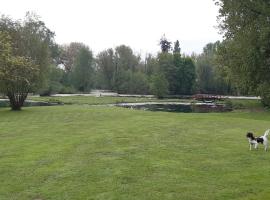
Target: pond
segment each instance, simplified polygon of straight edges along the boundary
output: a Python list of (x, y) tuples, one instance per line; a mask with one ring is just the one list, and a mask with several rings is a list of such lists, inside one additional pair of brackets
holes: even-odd
[(155, 111), (176, 112), (180, 112), (189, 113), (194, 112), (198, 113), (215, 112), (228, 112), (232, 110), (224, 105), (225, 104), (207, 103), (195, 103), (165, 102), (159, 103), (161, 102), (147, 102), (145, 103), (124, 103), (116, 104), (116, 106), (132, 109), (144, 110), (151, 111)]

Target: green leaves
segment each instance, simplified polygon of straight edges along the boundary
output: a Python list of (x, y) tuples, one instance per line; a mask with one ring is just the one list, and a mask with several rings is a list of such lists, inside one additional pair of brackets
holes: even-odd
[(38, 66), (34, 62), (34, 61), (27, 57), (19, 56), (13, 54), (11, 41), (11, 37), (5, 32), (0, 32), (0, 91), (6, 95), (10, 98), (12, 108), (19, 111), (28, 93), (34, 86), (37, 81), (38, 73)]
[(93, 85), (93, 71), (94, 73), (93, 66), (93, 56), (91, 51), (86, 47), (82, 48), (81, 48), (75, 59), (73, 74), (73, 81), (75, 86), (77, 90), (84, 92), (89, 92), (91, 89)]
[(150, 86), (152, 93), (158, 97), (159, 98), (164, 98), (168, 93), (168, 88), (169, 84), (165, 76), (161, 73), (162, 74), (156, 74), (151, 77), (151, 82)]
[(227, 67), (231, 71), (230, 73), (233, 81), (237, 84), (238, 88), (242, 93), (259, 95), (268, 98), (269, 95), (264, 95), (264, 92), (269, 93), (264, 89), (266, 84), (270, 88), (270, 48), (269, 44), (270, 34), (270, 5), (268, 1), (260, 0), (253, 1), (251, 0), (243, 0), (235, 1), (219, 0), (220, 10), (219, 11), (220, 28), (225, 34), (225, 39), (219, 50), (219, 54), (220, 64)]

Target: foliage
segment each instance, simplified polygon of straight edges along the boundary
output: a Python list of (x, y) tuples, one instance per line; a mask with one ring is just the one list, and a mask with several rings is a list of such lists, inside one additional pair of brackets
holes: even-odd
[(54, 65), (51, 65), (48, 70), (48, 78), (44, 87), (39, 91), (40, 95), (44, 96), (48, 96), (52, 94), (61, 93), (65, 86), (63, 84), (63, 79), (65, 72), (64, 70)]
[(175, 54), (179, 53), (180, 55), (181, 50), (179, 41), (178, 40), (174, 43), (174, 47), (173, 52)]
[(175, 65), (174, 64), (173, 55), (170, 53), (161, 53), (159, 54), (158, 55), (158, 62), (159, 72), (157, 73), (161, 73), (164, 74), (168, 84), (168, 92), (172, 93), (170, 94), (175, 94), (176, 92), (176, 84), (177, 84), (176, 80), (177, 76), (176, 71), (177, 69)]
[(168, 90), (169, 84), (164, 74), (160, 73), (161, 74), (156, 74), (151, 76), (151, 80), (150, 87), (153, 94), (157, 96), (157, 98), (163, 98), (168, 94)]
[(120, 93), (132, 93), (136, 94), (141, 92), (144, 93), (148, 93), (148, 84), (147, 80), (146, 75), (141, 72), (141, 68), (140, 57), (134, 54), (131, 48), (124, 45), (120, 45), (115, 48), (115, 50), (111, 49), (105, 50), (98, 54), (97, 58), (97, 62), (98, 86), (105, 89), (113, 90)]
[(215, 2), (220, 6), (219, 14), (220, 26), (220, 30), (224, 32), (225, 40), (219, 50), (219, 61), (222, 66), (230, 71), (229, 73), (240, 91), (245, 94), (259, 95), (263, 98), (263, 102), (267, 105), (270, 105), (270, 97), (268, 89), (270, 85), (270, 19), (270, 5), (268, 1), (260, 0), (254, 1), (248, 0), (230, 1), (220, 0)]
[(38, 74), (38, 70), (37, 65), (35, 65), (33, 61), (29, 58), (18, 56), (13, 55), (12, 49), (12, 45), (10, 36), (6, 33), (0, 31), (0, 91), (8, 96), (12, 110), (20, 110), (27, 96), (29, 91), (33, 89), (37, 81)]
[(159, 68), (158, 66), (158, 62), (157, 58), (153, 56), (150, 53), (145, 59), (145, 71), (144, 71), (146, 75), (150, 77), (152, 75), (158, 72)]
[(52, 49), (55, 49), (54, 34), (51, 30), (46, 27), (44, 22), (39, 19), (39, 17), (32, 13), (27, 13), (25, 18), (21, 21), (22, 20), (15, 20), (8, 18), (10, 17), (2, 16), (0, 19), (0, 31), (6, 31), (11, 38), (12, 42), (12, 53), (16, 56), (24, 57), (26, 58), (30, 58), (33, 62), (38, 68), (37, 89), (43, 86), (47, 77), (48, 67), (52, 61)]
[(138, 94), (148, 94), (149, 92), (149, 86), (150, 88), (149, 83), (147, 77), (144, 73), (140, 72), (136, 72), (134, 73), (133, 73), (131, 81), (132, 89), (133, 92), (131, 93)]
[(160, 40), (160, 44), (159, 42), (161, 49), (162, 53), (168, 53), (171, 49), (171, 42), (167, 40), (167, 39), (164, 34), (163, 36)]
[(91, 89), (93, 85), (93, 71), (94, 73), (93, 64), (94, 61), (92, 53), (87, 46), (83, 48), (81, 48), (75, 59), (74, 66), (74, 68), (72, 72), (72, 77), (75, 88), (79, 91), (84, 92), (89, 92)]
[(113, 49), (109, 49), (104, 51), (103, 51), (98, 54), (96, 59), (97, 61), (98, 70), (100, 73), (101, 78), (99, 84), (102, 87), (100, 88), (105, 88), (109, 90), (112, 90), (114, 86), (114, 79), (116, 64), (114, 51)]
[(117, 68), (117, 70), (123, 69), (126, 70), (131, 70), (132, 72), (136, 71), (136, 67), (138, 66), (140, 59), (141, 58), (136, 55), (135, 55), (130, 47), (123, 45), (121, 45), (115, 48), (115, 56)]
[(75, 62), (75, 60), (77, 56), (81, 49), (86, 48), (87, 48), (85, 44), (78, 42), (71, 42), (70, 44), (66, 45), (64, 45), (60, 46), (60, 53), (59, 57), (60, 63), (62, 63), (64, 65), (66, 73), (67, 72), (71, 72), (74, 66)]
[(217, 62), (217, 50), (220, 45), (221, 45), (219, 41), (218, 41), (214, 43), (208, 43), (203, 49), (203, 53), (197, 56), (196, 57), (195, 61), (196, 60), (195, 64), (196, 66), (197, 80), (197, 84), (198, 88), (197, 89), (199, 93), (226, 94), (232, 94), (233, 90), (233, 89), (230, 83), (231, 82), (231, 78), (226, 73), (225, 68), (219, 68), (219, 66)]
[(182, 60), (182, 70), (180, 67), (178, 70), (178, 74), (182, 74), (178, 77), (182, 77), (183, 78), (179, 80), (180, 84), (180, 86), (178, 90), (180, 89), (179, 93), (182, 94), (192, 94), (194, 90), (196, 75), (195, 71), (195, 67), (194, 63), (192, 59), (188, 57), (183, 57)]
[(158, 58), (158, 71), (159, 71), (164, 74), (167, 80), (168, 84), (168, 91), (169, 93), (174, 95), (185, 94), (192, 94), (195, 86), (195, 82), (196, 76), (194, 63), (193, 63), (192, 59), (184, 56), (182, 58), (180, 51), (179, 41), (175, 41), (175, 48), (173, 53), (163, 52), (159, 54), (158, 55), (157, 60)]

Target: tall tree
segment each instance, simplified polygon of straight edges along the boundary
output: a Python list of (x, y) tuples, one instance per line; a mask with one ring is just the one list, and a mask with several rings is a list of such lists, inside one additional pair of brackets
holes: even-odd
[(115, 54), (113, 49), (109, 49), (104, 51), (103, 51), (98, 54), (96, 59), (97, 61), (97, 66), (101, 76), (101, 82), (103, 83), (99, 83), (102, 87), (103, 88), (111, 90), (114, 88), (114, 74), (116, 65), (115, 60)]
[(176, 66), (174, 64), (174, 58), (172, 54), (171, 53), (163, 52), (165, 53), (161, 53), (158, 55), (159, 73), (165, 74), (163, 75), (166, 77), (168, 84), (168, 90), (170, 94), (176, 94), (176, 89), (177, 81), (176, 83), (177, 73), (176, 74), (177, 69)]
[(71, 72), (75, 62), (76, 57), (81, 49), (84, 48), (86, 48), (86, 45), (82, 43), (78, 42), (72, 42), (69, 44), (60, 46), (60, 62), (64, 65), (66, 73), (67, 72)]
[(173, 52), (175, 54), (179, 53), (180, 55), (181, 50), (179, 41), (178, 40), (174, 43), (174, 47)]
[(230, 83), (230, 77), (225, 73), (224, 68), (219, 68), (218, 64), (217, 63), (217, 50), (220, 45), (221, 45), (219, 41), (218, 41), (214, 43), (208, 43), (203, 49), (203, 53), (202, 53), (196, 57), (196, 61), (195, 63), (196, 67), (197, 79), (197, 88), (200, 93), (226, 94), (232, 94), (232, 87)]
[[(180, 89), (178, 89), (178, 93), (183, 94), (192, 94), (194, 89), (196, 76), (195, 70), (195, 66), (193, 60), (189, 57), (183, 57), (182, 60), (182, 67), (178, 69), (181, 70), (180, 73), (181, 75), (182, 73), (182, 78), (179, 80), (180, 84)], [(179, 75), (179, 72), (178, 73)]]
[[(131, 73), (127, 71), (131, 71), (133, 73), (137, 71), (137, 67), (139, 63), (140, 59), (140, 57), (134, 54), (131, 48), (130, 47), (123, 45), (121, 45), (115, 48), (115, 63), (114, 82), (114, 90), (116, 90), (117, 92), (121, 92), (123, 91), (123, 87), (126, 77)], [(127, 88), (125, 91), (129, 91)]]
[(161, 49), (161, 51), (164, 53), (168, 53), (171, 49), (171, 42), (167, 40), (167, 38), (165, 36), (164, 34), (160, 40), (160, 44), (159, 42)]
[(156, 57), (155, 57), (150, 54), (145, 58), (145, 72), (147, 76), (150, 76), (157, 72), (158, 68), (159, 69), (158, 65), (158, 61)]
[(78, 54), (75, 59), (74, 66), (74, 68), (72, 72), (73, 76), (72, 76), (74, 84), (76, 89), (82, 92), (89, 92), (91, 89), (93, 85), (93, 71), (94, 73), (93, 64), (93, 57), (92, 53), (87, 46), (83, 48), (81, 48)]
[(270, 5), (269, 1), (261, 0), (241, 0), (235, 1), (221, 0), (217, 0), (216, 3), (220, 7), (219, 12), (220, 30), (225, 34), (225, 39), (219, 50), (219, 58), (221, 65), (229, 70), (235, 83), (237, 83), (239, 89), (246, 93), (260, 95), (264, 104), (270, 105), (270, 36)]

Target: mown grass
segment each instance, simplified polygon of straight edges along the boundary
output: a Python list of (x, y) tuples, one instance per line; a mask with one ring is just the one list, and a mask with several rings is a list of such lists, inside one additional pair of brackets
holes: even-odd
[(138, 200), (171, 199), (195, 200), (210, 199), (238, 199), (242, 200), (255, 199), (270, 199), (270, 154), (262, 149), (250, 152), (245, 136), (245, 131), (254, 131), (258, 134), (269, 128), (270, 113), (266, 112), (258, 113), (243, 112), (198, 114), (194, 113), (175, 113), (140, 111), (111, 107), (100, 106), (96, 107), (85, 105), (71, 105), (69, 106), (41, 107), (24, 108), (22, 112), (12, 112), (7, 109), (0, 108), (0, 199), (36, 200), (89, 199), (112, 199), (119, 200), (134, 199)]

